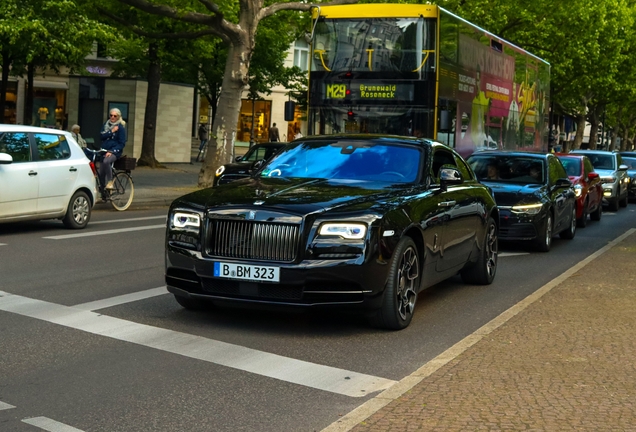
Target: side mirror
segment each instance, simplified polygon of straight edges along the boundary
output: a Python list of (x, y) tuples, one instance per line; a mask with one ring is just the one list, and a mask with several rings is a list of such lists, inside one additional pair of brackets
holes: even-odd
[(13, 163), (13, 160), (12, 156), (6, 153), (0, 153), (0, 164), (9, 164)]
[(619, 167), (619, 170), (622, 171), (626, 171), (630, 168), (627, 165), (623, 164), (622, 163)]
[(241, 161), (242, 157), (243, 156), (236, 156), (235, 158), (235, 162), (237, 162)]
[(589, 180), (593, 180), (599, 178), (600, 178), (599, 174), (595, 172), (591, 172), (588, 174), (588, 178)]
[(571, 187), (572, 185), (571, 181), (567, 178), (560, 178), (556, 180), (554, 187), (556, 188), (560, 188)]
[(255, 170), (259, 169), (264, 163), (266, 161), (262, 160), (258, 160), (254, 162), (252, 166), (252, 169)]
[(461, 184), (463, 180), (461, 173), (455, 168), (449, 166), (445, 167), (443, 166), (440, 170), (439, 174), (441, 189), (446, 190), (448, 185)]

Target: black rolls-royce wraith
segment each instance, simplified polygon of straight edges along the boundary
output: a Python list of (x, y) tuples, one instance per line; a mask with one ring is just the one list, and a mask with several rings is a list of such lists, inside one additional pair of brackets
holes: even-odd
[(229, 184), (192, 193), (175, 200), (170, 207), (166, 239), (166, 281), (168, 289), (183, 307), (195, 309), (207, 301), (216, 300), (297, 306), (341, 306), (366, 308), (374, 325), (390, 329), (402, 329), (411, 322), (418, 292), (459, 272), (467, 283), (490, 284), (495, 276), (497, 265), (499, 216), (497, 207), (488, 188), (480, 183), (461, 156), (442, 144), (416, 138), (389, 136), (347, 135), (308, 137), (291, 143), (250, 177)]

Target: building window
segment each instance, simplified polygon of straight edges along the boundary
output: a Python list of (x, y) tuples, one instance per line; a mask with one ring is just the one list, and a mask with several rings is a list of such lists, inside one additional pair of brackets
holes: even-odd
[(308, 64), (309, 54), (309, 46), (306, 41), (302, 40), (296, 40), (294, 48), (294, 66), (298, 67), (303, 71), (307, 71), (309, 63)]

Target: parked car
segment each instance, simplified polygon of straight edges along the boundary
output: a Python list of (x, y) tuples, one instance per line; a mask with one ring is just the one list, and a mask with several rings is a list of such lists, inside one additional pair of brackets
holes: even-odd
[(44, 128), (16, 125), (0, 125), (0, 222), (10, 222), (28, 220), (61, 219), (66, 227), (74, 229), (84, 228), (89, 222), (96, 195), (95, 174), (89, 165), (89, 161), (79, 146), (68, 132)]
[(610, 210), (617, 211), (619, 206), (626, 207), (628, 203), (628, 193), (630, 180), (627, 173), (627, 166), (622, 163), (622, 156), (618, 153), (600, 150), (579, 150), (570, 151), (570, 154), (586, 155), (591, 161), (595, 171), (601, 176), (603, 191), (604, 203), (608, 205)]
[(216, 170), (215, 176), (213, 182), (213, 186), (229, 183), (236, 180), (250, 176), (254, 168), (260, 166), (263, 162), (268, 160), (282, 148), (287, 144), (278, 142), (256, 144), (251, 147), (245, 155), (235, 157), (236, 163), (223, 165)]
[(587, 156), (568, 154), (557, 154), (557, 156), (564, 166), (569, 177), (574, 186), (575, 193), (577, 198), (577, 223), (578, 227), (585, 227), (587, 223), (588, 214), (593, 221), (599, 221), (602, 216), (602, 208), (603, 190), (599, 174), (594, 171), (592, 164)]
[(630, 179), (628, 191), (628, 196), (630, 200), (636, 200), (636, 152), (620, 152), (622, 159), (623, 164), (628, 167), (627, 174)]
[(184, 308), (199, 308), (206, 299), (302, 307), (337, 306), (366, 309), (375, 325), (390, 329), (402, 329), (411, 322), (418, 293), (423, 289), (459, 273), (467, 283), (490, 284), (496, 275), (498, 247), (498, 210), (488, 188), (478, 182), (470, 168), (458, 154), (442, 144), (416, 138), (374, 135), (345, 135), (301, 138), (292, 142), (250, 177), (224, 186), (197, 191), (175, 200), (170, 207), (166, 241), (166, 284)]
[(468, 158), (468, 162), (480, 181), (492, 189), (500, 214), (500, 230), (499, 235), (501, 240), (532, 241), (538, 250), (546, 252), (550, 250), (553, 236), (557, 234), (566, 239), (574, 238), (576, 231), (576, 198), (574, 189), (562, 164), (557, 157), (552, 154), (517, 152), (493, 151), (475, 153)]

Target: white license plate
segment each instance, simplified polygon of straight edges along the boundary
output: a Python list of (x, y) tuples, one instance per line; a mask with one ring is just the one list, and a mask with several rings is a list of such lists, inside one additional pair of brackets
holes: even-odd
[(249, 265), (238, 264), (219, 262), (214, 262), (214, 277), (224, 278), (246, 280), (254, 281), (279, 282), (280, 274), (280, 268), (276, 267)]

